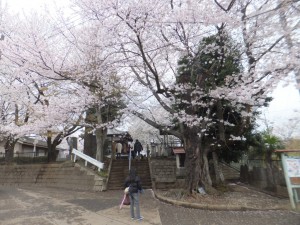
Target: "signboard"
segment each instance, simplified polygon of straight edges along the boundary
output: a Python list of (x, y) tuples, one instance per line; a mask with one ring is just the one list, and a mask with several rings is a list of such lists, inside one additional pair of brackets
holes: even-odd
[(296, 191), (300, 189), (300, 150), (278, 150), (275, 152), (280, 152), (283, 166), (284, 173), (288, 191), (291, 204), (292, 208), (296, 210), (296, 206), (300, 201), (300, 199), (298, 195), (298, 191)]
[(300, 177), (300, 158), (288, 158), (286, 159), (287, 173), (290, 178), (291, 177)]

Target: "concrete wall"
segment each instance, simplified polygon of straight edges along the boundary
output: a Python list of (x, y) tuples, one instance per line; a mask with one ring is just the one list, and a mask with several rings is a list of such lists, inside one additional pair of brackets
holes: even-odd
[[(267, 169), (262, 167), (253, 167), (250, 171), (246, 165), (242, 165), (244, 166), (241, 166), (241, 181), (245, 183), (247, 183), (253, 186), (262, 190), (265, 190), (267, 187)], [(288, 196), (285, 180), (284, 176), (283, 171), (278, 169), (274, 169), (273, 174), (275, 178), (275, 181), (277, 185), (277, 194), (281, 196)]]
[(21, 144), (17, 142), (15, 145), (14, 149), (14, 153), (18, 152), (21, 153), (23, 152), (22, 147), (22, 145)]
[[(178, 168), (176, 164), (176, 159), (174, 158), (151, 158), (150, 162), (150, 166), (152, 178), (152, 182), (154, 183), (156, 188), (160, 189), (167, 188), (181, 188), (184, 186), (185, 178), (185, 168), (183, 167)], [(231, 168), (228, 167), (228, 168), (224, 165), (222, 165), (223, 170), (225, 178), (226, 179), (238, 179), (239, 177), (239, 172), (234, 170), (235, 171), (230, 171)]]

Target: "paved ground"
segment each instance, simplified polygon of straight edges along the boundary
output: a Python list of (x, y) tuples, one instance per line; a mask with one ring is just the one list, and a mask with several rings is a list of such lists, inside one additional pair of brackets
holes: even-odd
[(135, 224), (164, 225), (258, 225), (300, 225), (300, 213), (287, 210), (251, 211), (220, 211), (185, 208), (161, 202), (154, 198), (151, 190), (147, 190), (141, 198), (141, 209), (142, 215), (146, 218), (141, 222), (131, 220), (129, 214), (129, 205), (121, 209), (118, 207), (122, 197), (122, 191), (110, 191), (97, 193), (62, 190), (63, 189), (33, 188), (22, 188), (6, 187), (0, 186), (0, 225), (63, 225), (67, 224), (80, 225), (103, 225), (110, 224), (114, 225)]

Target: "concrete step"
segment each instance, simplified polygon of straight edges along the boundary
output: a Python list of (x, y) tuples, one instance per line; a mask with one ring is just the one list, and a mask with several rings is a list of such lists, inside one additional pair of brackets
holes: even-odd
[(240, 177), (240, 172), (237, 170), (225, 164), (221, 163), (220, 166), (221, 164), (222, 171), (225, 178), (225, 179), (229, 180), (234, 179), (239, 179)]
[[(119, 190), (124, 188), (124, 182), (129, 173), (128, 166), (129, 163), (128, 160), (113, 160), (110, 172), (108, 184), (108, 189), (113, 190)], [(143, 188), (150, 188), (152, 187), (150, 170), (149, 167), (148, 160), (144, 159), (146, 160), (133, 160), (131, 164), (131, 166), (135, 168), (137, 171), (138, 176), (141, 178), (141, 181)]]

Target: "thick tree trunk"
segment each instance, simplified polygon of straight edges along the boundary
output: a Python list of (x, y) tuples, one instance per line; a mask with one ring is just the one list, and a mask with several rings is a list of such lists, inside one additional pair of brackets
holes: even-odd
[(189, 194), (191, 194), (193, 190), (197, 189), (199, 185), (199, 177), (198, 172), (199, 174), (199, 169), (196, 169), (196, 164), (198, 163), (198, 159), (195, 153), (197, 151), (195, 147), (190, 145), (191, 144), (185, 144), (186, 157), (185, 159), (186, 177), (186, 190), (187, 190)]
[(51, 147), (52, 139), (51, 141), (52, 138), (49, 132), (48, 131), (47, 142), (48, 153), (47, 156), (47, 161), (50, 162), (52, 157), (52, 154), (51, 156), (52, 152)]
[(52, 162), (56, 161), (59, 151), (57, 150), (56, 149), (57, 145), (59, 145), (61, 141), (61, 139), (62, 133), (58, 134), (54, 139), (52, 143), (52, 135), (50, 131), (48, 131), (47, 139), (48, 155), (48, 162)]
[(208, 185), (211, 186), (212, 186), (212, 181), (210, 175), (209, 167), (209, 163), (208, 160), (207, 155), (209, 151), (209, 149), (210, 148), (206, 147), (204, 149), (204, 157), (203, 155), (204, 163), (205, 173), (208, 174), (207, 179)]
[(212, 153), (213, 159), (214, 171), (215, 173), (216, 185), (224, 184), (225, 180), (221, 167), (220, 167), (217, 153), (214, 150)]
[(186, 189), (190, 195), (194, 190), (196, 190), (201, 186), (206, 190), (211, 188), (211, 179), (208, 171), (208, 167), (207, 158), (205, 161), (205, 153), (201, 146), (201, 139), (198, 135), (196, 129), (190, 128), (186, 128), (184, 139), (184, 145), (186, 153), (185, 168), (186, 166)]
[(84, 151), (83, 149), (84, 154), (85, 154), (91, 157), (95, 158), (97, 148), (97, 144), (95, 135), (94, 135), (90, 132), (90, 128), (85, 128), (84, 139)]
[(14, 150), (15, 144), (17, 141), (17, 139), (14, 139), (14, 137), (10, 135), (7, 139), (5, 143), (4, 150), (5, 148), (5, 161), (8, 162), (12, 162), (14, 157)]
[[(93, 129), (95, 128), (87, 127), (85, 128), (84, 137), (84, 146), (83, 153), (93, 158), (95, 158), (96, 154), (97, 146), (96, 148), (97, 143), (96, 142), (96, 138), (94, 134), (93, 133)], [(95, 106), (91, 108), (89, 108), (86, 112), (86, 117), (85, 121), (86, 123), (95, 124), (97, 123), (96, 112)]]
[[(96, 159), (99, 161), (103, 162), (104, 156), (104, 145), (107, 135), (107, 128), (105, 127), (101, 127), (96, 129), (96, 141), (97, 145), (96, 152)], [(96, 112), (97, 124), (99, 125), (103, 124), (103, 122), (101, 106), (98, 106)]]
[(96, 139), (97, 147), (96, 156), (96, 160), (101, 161), (99, 162), (103, 162), (104, 158), (104, 146), (107, 135), (107, 129), (105, 128), (98, 128), (100, 129), (96, 129)]
[(57, 158), (58, 154), (58, 150), (56, 150), (57, 145), (53, 143), (52, 143), (49, 149), (50, 149), (50, 152), (48, 154), (48, 162), (55, 162)]

